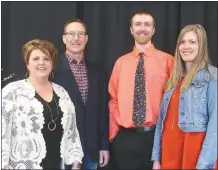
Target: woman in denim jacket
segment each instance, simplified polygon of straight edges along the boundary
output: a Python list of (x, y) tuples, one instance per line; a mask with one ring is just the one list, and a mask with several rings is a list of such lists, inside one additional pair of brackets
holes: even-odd
[(186, 25), (181, 31), (178, 37), (176, 49), (174, 66), (170, 77), (166, 84), (165, 90), (160, 109), (160, 113), (155, 133), (152, 157), (152, 162), (154, 160), (153, 169), (210, 169), (214, 167), (217, 157), (217, 79), (217, 69), (209, 64), (208, 50), (207, 45), (207, 37), (204, 28), (200, 25)]

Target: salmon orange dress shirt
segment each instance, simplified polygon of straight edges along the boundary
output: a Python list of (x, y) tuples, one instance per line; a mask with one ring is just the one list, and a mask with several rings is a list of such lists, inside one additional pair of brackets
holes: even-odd
[[(134, 47), (133, 51), (125, 55), (120, 57), (116, 62), (113, 69), (109, 83), (109, 91), (111, 98), (110, 103), (109, 101), (110, 120), (109, 137), (111, 141), (114, 138), (119, 130), (119, 125), (128, 128), (135, 126), (132, 120), (133, 112), (133, 100), (134, 92), (135, 74), (137, 66), (139, 59), (139, 50)], [(167, 78), (169, 77), (170, 73), (173, 63), (174, 57), (166, 53), (156, 49), (153, 44), (145, 49), (143, 53), (144, 61), (145, 77), (146, 85), (146, 120), (142, 126), (148, 126), (155, 125), (159, 114), (159, 109), (163, 94), (163, 92)]]

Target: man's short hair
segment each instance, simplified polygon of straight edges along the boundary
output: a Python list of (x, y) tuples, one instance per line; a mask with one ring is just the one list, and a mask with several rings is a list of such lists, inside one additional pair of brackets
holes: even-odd
[(133, 17), (137, 15), (148, 15), (152, 17), (153, 19), (153, 24), (155, 28), (155, 20), (153, 16), (149, 13), (147, 12), (142, 12), (144, 11), (140, 12), (137, 12), (133, 13), (133, 14), (130, 21), (130, 26), (132, 26), (133, 22)]
[(66, 28), (69, 24), (74, 23), (78, 23), (82, 24), (84, 28), (86, 33), (87, 33), (87, 27), (84, 21), (83, 21), (79, 19), (70, 19), (72, 20), (68, 20), (66, 24), (64, 26), (64, 33), (66, 33)]

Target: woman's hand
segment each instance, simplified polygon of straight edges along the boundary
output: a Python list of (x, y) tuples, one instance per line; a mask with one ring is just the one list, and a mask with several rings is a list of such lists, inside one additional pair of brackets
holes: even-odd
[(153, 164), (153, 170), (157, 170), (161, 169), (161, 166), (159, 161), (154, 161)]
[(75, 161), (72, 166), (72, 170), (80, 170), (81, 168), (81, 164), (77, 161)]

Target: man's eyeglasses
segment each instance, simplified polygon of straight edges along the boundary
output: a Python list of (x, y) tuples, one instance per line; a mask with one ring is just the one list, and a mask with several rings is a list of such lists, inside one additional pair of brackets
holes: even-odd
[(80, 39), (80, 37), (84, 37), (86, 34), (86, 32), (80, 31), (78, 32), (66, 32), (64, 35), (68, 36), (68, 38), (72, 38), (76, 36), (77, 35)]

